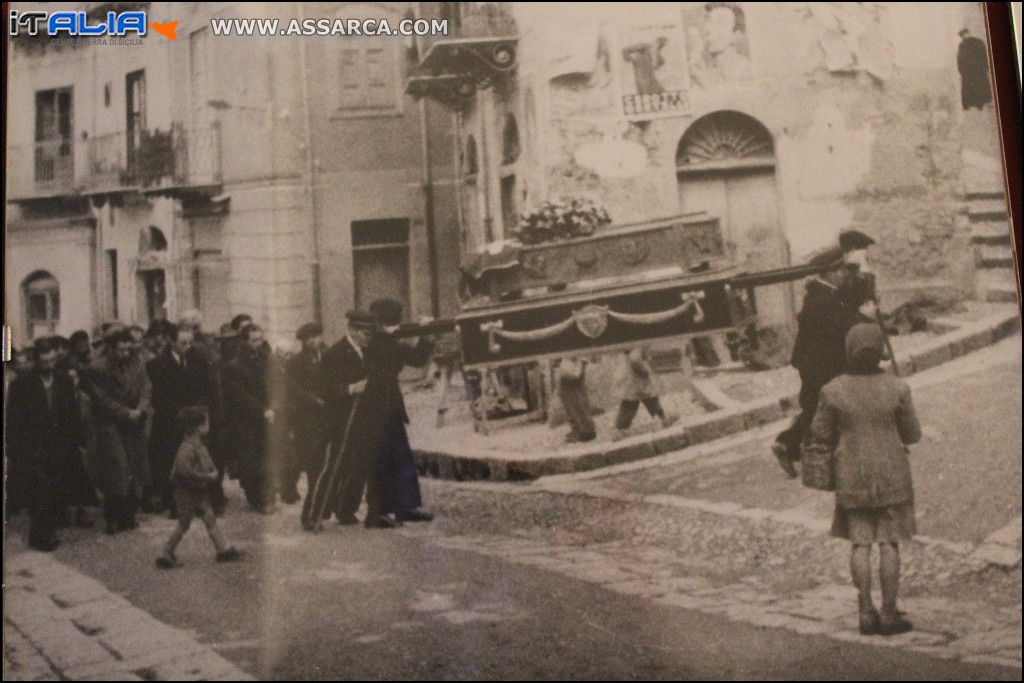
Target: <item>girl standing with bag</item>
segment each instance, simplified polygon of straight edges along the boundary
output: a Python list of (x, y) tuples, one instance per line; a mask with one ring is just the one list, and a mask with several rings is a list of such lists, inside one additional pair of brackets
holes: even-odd
[[(859, 595), (860, 633), (890, 635), (909, 631), (913, 626), (896, 607), (900, 573), (899, 542), (910, 539), (916, 531), (911, 474), (906, 445), (916, 443), (922, 435), (912, 403), (910, 389), (906, 382), (880, 369), (884, 342), (880, 326), (872, 323), (860, 323), (851, 328), (845, 340), (849, 371), (825, 385), (811, 428), (810, 450), (831, 451), (836, 501), (832, 536), (851, 540), (851, 574)], [(882, 607), (880, 612), (875, 609), (871, 595), (871, 548), (879, 545)]]

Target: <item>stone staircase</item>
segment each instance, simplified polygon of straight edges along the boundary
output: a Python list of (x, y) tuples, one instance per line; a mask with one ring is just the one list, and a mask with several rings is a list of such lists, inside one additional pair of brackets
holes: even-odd
[(965, 199), (977, 276), (977, 292), (980, 299), (992, 302), (1018, 303), (1017, 280), (1014, 264), (1014, 247), (1005, 194), (1001, 189), (970, 189), (965, 194)]

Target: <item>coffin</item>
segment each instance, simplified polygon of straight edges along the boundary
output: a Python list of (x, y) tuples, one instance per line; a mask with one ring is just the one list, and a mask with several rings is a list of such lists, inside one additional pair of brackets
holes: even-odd
[(563, 291), (511, 302), (467, 308), (455, 319), (462, 346), (464, 367), (469, 369), (510, 365), (579, 353), (589, 354), (627, 348), (657, 340), (682, 339), (713, 332), (737, 330), (745, 321), (745, 310), (729, 281), (738, 274), (732, 267), (695, 274), (687, 273), (676, 265), (632, 277), (577, 283)]
[(721, 236), (718, 219), (699, 213), (607, 228), (585, 238), (518, 246), (507, 253), (478, 257), (470, 277), (469, 290), (495, 301), (531, 296), (531, 290), (560, 287), (583, 280), (592, 280), (661, 269), (672, 266), (688, 270), (720, 262), (726, 255)]

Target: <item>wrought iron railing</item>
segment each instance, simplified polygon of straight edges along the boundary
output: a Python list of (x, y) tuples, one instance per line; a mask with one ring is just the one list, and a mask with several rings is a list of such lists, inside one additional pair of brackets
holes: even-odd
[(8, 195), (15, 199), (50, 195), (158, 189), (168, 187), (219, 185), (221, 178), (221, 158), (219, 129), (216, 125), (189, 129), (176, 123), (167, 128), (142, 130), (132, 135), (122, 132), (93, 136), (80, 142), (65, 139), (10, 146), (7, 156)]

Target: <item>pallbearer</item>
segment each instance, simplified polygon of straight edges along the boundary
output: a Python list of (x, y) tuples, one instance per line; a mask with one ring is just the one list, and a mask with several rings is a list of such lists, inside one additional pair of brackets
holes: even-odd
[[(399, 375), (405, 366), (422, 367), (428, 362), (434, 345), (429, 339), (421, 337), (412, 346), (399, 342), (395, 336), (401, 320), (402, 306), (397, 300), (384, 298), (374, 301), (369, 308), (378, 321), (379, 327), (368, 348), (367, 356), (368, 374), (367, 397), (374, 397), (379, 418), (383, 421), (379, 436), (378, 475), (381, 486), (382, 505), (385, 511), (393, 512), (397, 522), (430, 521), (434, 516), (419, 509), (422, 503), (417, 470), (406, 429), (409, 419), (398, 380)], [(367, 527), (378, 522), (368, 513)], [(432, 321), (428, 317), (418, 321), (424, 325)], [(348, 500), (349, 509), (353, 503)]]
[[(346, 314), (348, 326), (347, 334), (324, 353), (322, 367), (326, 385), (325, 411), (327, 435), (330, 441), (328, 456), (303, 506), (302, 523), (307, 530), (316, 530), (322, 520), (337, 512), (340, 488), (351, 460), (343, 457), (343, 447), (351, 422), (353, 407), (366, 386), (365, 350), (369, 343), (374, 323), (372, 315), (367, 312), (353, 310)], [(349, 513), (337, 518), (342, 524), (355, 524), (355, 517)]]

